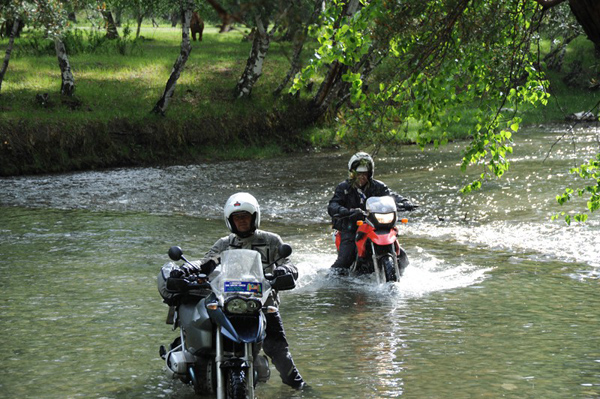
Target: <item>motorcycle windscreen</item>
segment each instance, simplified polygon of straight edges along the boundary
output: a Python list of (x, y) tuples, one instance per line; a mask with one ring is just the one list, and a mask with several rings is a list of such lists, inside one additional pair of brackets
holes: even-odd
[(218, 297), (222, 304), (227, 296), (237, 295), (241, 295), (258, 298), (264, 304), (271, 290), (270, 285), (264, 276), (260, 253), (254, 250), (240, 249), (222, 251), (221, 258), (221, 271), (210, 283), (214, 294)]
[(396, 212), (397, 208), (394, 198), (390, 196), (383, 196), (381, 197), (371, 197), (367, 199), (366, 204), (366, 210), (370, 213), (384, 213), (382, 214)]

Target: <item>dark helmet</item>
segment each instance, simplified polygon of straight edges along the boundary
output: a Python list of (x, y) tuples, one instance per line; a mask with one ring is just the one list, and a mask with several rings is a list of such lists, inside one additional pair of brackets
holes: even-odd
[(373, 178), (374, 174), (374, 162), (372, 158), (368, 153), (364, 152), (358, 152), (351, 157), (348, 164), (348, 168), (350, 173), (357, 172), (368, 172), (369, 178)]

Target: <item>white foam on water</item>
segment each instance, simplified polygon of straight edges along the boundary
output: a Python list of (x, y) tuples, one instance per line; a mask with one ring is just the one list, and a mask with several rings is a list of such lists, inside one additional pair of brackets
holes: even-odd
[(411, 298), (420, 297), (433, 292), (471, 286), (485, 280), (485, 274), (493, 269), (464, 263), (458, 264), (453, 264), (429, 254), (423, 248), (416, 248), (417, 256), (413, 256), (400, 281), (396, 283), (378, 284), (374, 275), (368, 275), (355, 277), (330, 275), (330, 267), (336, 258), (335, 254), (328, 255), (304, 253), (296, 254), (296, 265), (299, 270), (299, 278), (295, 292), (312, 291), (317, 291), (321, 289), (346, 286), (350, 289), (359, 290), (402, 298)]

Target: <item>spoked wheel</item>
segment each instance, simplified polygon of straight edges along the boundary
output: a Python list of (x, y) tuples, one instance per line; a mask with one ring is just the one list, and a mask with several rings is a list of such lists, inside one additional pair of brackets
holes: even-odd
[(227, 370), (227, 399), (247, 399), (248, 397), (247, 375), (246, 370), (236, 367), (232, 367)]
[(397, 263), (396, 258), (390, 255), (380, 257), (380, 264), (383, 271), (385, 275), (385, 282), (395, 282), (399, 281), (399, 275)]

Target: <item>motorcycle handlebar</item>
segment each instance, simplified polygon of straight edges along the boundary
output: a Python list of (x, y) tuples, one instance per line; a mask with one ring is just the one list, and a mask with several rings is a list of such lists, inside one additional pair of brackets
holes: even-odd
[(207, 282), (198, 283), (197, 281), (191, 281), (186, 278), (179, 278), (169, 277), (167, 281), (166, 287), (168, 291), (177, 292), (182, 292), (189, 291), (195, 289), (210, 289), (210, 284)]

